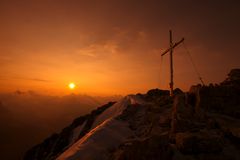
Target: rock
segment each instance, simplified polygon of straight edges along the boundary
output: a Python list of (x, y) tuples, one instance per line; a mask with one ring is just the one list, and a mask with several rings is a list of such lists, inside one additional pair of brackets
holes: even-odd
[(177, 88), (173, 90), (173, 94), (176, 95), (185, 93), (181, 90), (181, 89)]
[(174, 100), (172, 118), (170, 136), (171, 142), (176, 145), (175, 155), (172, 159), (207, 159), (211, 160), (220, 159), (224, 160), (227, 159), (239, 159), (239, 155), (238, 152), (240, 148), (240, 128), (239, 124), (240, 112), (240, 91), (239, 84), (240, 70), (232, 70), (229, 75), (228, 79), (219, 85), (213, 85), (205, 86), (197, 85), (191, 87), (189, 92), (184, 95), (182, 94), (176, 96)]
[(240, 118), (240, 69), (234, 69), (228, 74), (228, 78), (223, 82), (219, 85), (202, 86), (200, 85), (196, 86), (192, 86), (190, 89), (189, 94), (190, 99), (192, 99), (191, 105), (193, 105), (196, 113), (202, 114), (203, 110), (205, 111), (203, 112), (209, 112), (225, 114), (226, 115), (237, 118)]
[(236, 85), (240, 86), (240, 69), (232, 69), (228, 75), (227, 79), (223, 82), (220, 84), (225, 85)]
[(124, 151), (117, 157), (112, 158), (112, 159), (119, 160), (134, 160), (132, 159), (141, 160), (155, 160), (159, 159), (164, 160), (168, 160), (172, 159), (172, 150), (169, 144), (167, 136), (152, 136), (151, 138), (141, 141), (134, 141), (130, 146), (126, 146), (124, 149)]
[(147, 98), (151, 99), (158, 98), (161, 96), (169, 96), (170, 94), (171, 93), (167, 90), (153, 89), (151, 90), (149, 90), (146, 95), (147, 97)]
[(201, 118), (199, 118), (198, 114), (196, 114), (194, 106), (190, 105), (187, 100), (186, 95), (177, 95), (174, 100), (172, 117), (171, 128), (171, 134), (174, 134), (178, 132), (195, 131), (201, 129), (205, 126)]
[(218, 153), (222, 151), (223, 147), (223, 141), (221, 136), (212, 131), (203, 131), (205, 132), (200, 131), (200, 132), (181, 132), (176, 134), (176, 145), (177, 147), (182, 153), (187, 154), (191, 154), (210, 153)]

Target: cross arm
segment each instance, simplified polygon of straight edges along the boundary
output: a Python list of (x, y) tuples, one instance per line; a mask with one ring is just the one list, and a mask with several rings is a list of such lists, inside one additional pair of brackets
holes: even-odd
[(160, 55), (162, 56), (169, 52), (171, 48), (172, 49), (173, 49), (185, 40), (184, 39), (183, 37), (179, 42), (175, 43), (172, 47), (169, 48)]

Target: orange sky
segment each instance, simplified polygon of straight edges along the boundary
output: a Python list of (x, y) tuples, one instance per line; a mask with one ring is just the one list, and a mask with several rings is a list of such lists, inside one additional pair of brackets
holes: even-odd
[[(168, 56), (164, 57), (162, 66), (160, 53), (168, 47), (169, 36), (168, 32), (171, 27), (174, 41), (178, 41), (183, 37), (202, 76), (206, 83), (222, 81), (231, 68), (239, 67), (240, 51), (238, 47), (240, 34), (239, 1), (227, 1), (223, 2), (214, 0), (210, 2), (193, 2), (189, 0), (178, 1), (136, 0), (96, 0), (92, 1), (82, 0), (37, 0), (33, 1), (27, 0), (0, 0), (0, 18), (1, 22), (0, 29), (0, 91), (31, 90), (52, 94), (67, 94), (72, 92), (67, 88), (68, 82), (75, 82), (77, 86), (75, 93), (98, 94), (125, 94), (141, 92), (145, 92), (150, 89), (159, 87), (167, 89), (169, 79)], [(175, 86), (187, 90), (191, 84), (199, 83), (195, 73), (183, 47), (179, 46), (174, 52)]]

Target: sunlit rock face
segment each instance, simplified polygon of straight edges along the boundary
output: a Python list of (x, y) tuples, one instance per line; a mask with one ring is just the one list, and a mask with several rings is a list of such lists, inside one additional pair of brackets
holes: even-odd
[[(145, 94), (129, 95), (118, 102), (101, 109), (93, 111), (90, 115), (96, 115), (88, 118), (87, 123), (85, 118), (77, 119), (78, 123), (74, 123), (66, 128), (72, 128), (69, 134), (65, 134), (68, 129), (64, 129), (60, 135), (51, 138), (53, 141), (46, 140), (41, 144), (28, 152), (25, 159), (29, 159), (30, 154), (32, 159), (47, 159), (70, 160), (80, 159), (119, 160), (131, 160), (135, 159), (142, 160), (155, 160), (159, 159), (164, 160), (220, 160), (236, 160), (240, 159), (240, 86), (239, 80), (240, 74), (239, 69), (234, 69), (229, 74), (227, 79), (220, 84), (205, 86), (197, 85), (190, 88), (189, 92), (183, 93), (180, 89), (176, 89), (173, 97), (169, 97), (169, 91), (154, 89), (149, 91)], [(69, 145), (64, 145), (61, 150), (56, 149), (62, 145), (54, 142), (63, 142), (67, 140)], [(76, 137), (75, 133), (81, 133), (84, 131), (84, 135)], [(51, 151), (55, 151), (53, 155)], [(48, 156), (44, 155), (48, 152)]]

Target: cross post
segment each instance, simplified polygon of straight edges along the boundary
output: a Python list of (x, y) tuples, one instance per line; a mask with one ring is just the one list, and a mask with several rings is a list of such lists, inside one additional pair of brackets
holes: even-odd
[(183, 38), (179, 41), (174, 44), (173, 43), (172, 36), (172, 32), (170, 29), (169, 33), (170, 37), (170, 46), (166, 51), (161, 54), (161, 56), (163, 56), (169, 52), (170, 54), (170, 84), (169, 82), (170, 90), (170, 96), (173, 96), (173, 84), (174, 86), (173, 77), (173, 52), (174, 48), (184, 41), (184, 38)]

